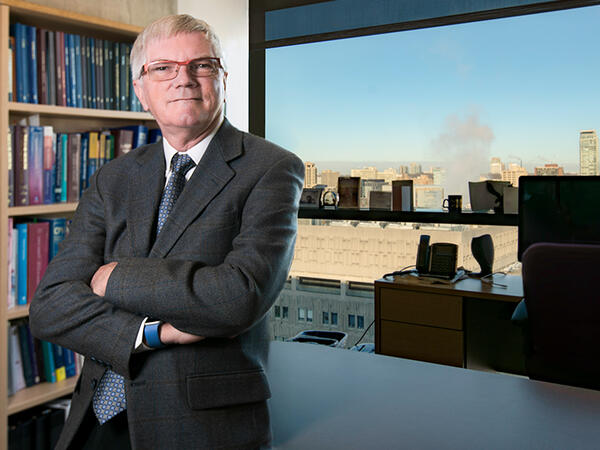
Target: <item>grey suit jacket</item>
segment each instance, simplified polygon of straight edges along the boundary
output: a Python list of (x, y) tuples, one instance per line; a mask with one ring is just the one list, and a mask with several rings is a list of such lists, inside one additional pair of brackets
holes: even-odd
[[(165, 166), (162, 144), (146, 145), (101, 167), (92, 178), (74, 216), (68, 237), (64, 240), (58, 255), (51, 262), (30, 306), (30, 326), (35, 336), (61, 345), (87, 356), (74, 393), (71, 412), (57, 448), (67, 448), (81, 423), (97, 385), (107, 367), (125, 376), (128, 420), (133, 447), (139, 449), (256, 448), (271, 438), (266, 401), (270, 394), (263, 368), (269, 338), (265, 315), (282, 288), (292, 260), (298, 208), (304, 169), (298, 157), (260, 138), (239, 131), (225, 120), (185, 187), (159, 236), (155, 239), (156, 216), (165, 180)], [(141, 353), (131, 353), (143, 317), (159, 318), (186, 332), (207, 337), (193, 345), (176, 345)], [(104, 298), (94, 295), (88, 285), (98, 267), (113, 260), (119, 262), (109, 280)]]

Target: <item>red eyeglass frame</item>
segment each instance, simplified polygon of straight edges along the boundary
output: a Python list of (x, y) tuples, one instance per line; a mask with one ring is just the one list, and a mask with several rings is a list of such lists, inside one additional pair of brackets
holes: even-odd
[(190, 64), (192, 62), (198, 60), (209, 60), (216, 61), (218, 64), (220, 69), (224, 68), (221, 63), (221, 58), (215, 57), (198, 57), (183, 62), (172, 60), (159, 60), (144, 64), (142, 67), (142, 70), (140, 74), (140, 77), (148, 73), (147, 69), (149, 65), (163, 63), (172, 63), (177, 64), (178, 67), (174, 79), (178, 74), (181, 66), (185, 66)]

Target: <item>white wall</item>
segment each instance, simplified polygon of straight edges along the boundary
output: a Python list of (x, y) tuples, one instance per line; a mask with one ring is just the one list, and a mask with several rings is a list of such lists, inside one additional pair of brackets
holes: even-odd
[(214, 28), (221, 41), (227, 64), (228, 71), (227, 96), (227, 116), (230, 122), (242, 130), (248, 130), (248, 65), (249, 43), (248, 39), (249, 29), (249, 0), (177, 0), (177, 13), (188, 14), (206, 21)]

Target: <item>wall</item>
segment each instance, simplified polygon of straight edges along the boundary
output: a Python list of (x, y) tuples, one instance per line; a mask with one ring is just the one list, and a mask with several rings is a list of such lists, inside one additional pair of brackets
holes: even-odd
[(177, 12), (189, 14), (207, 21), (215, 30), (221, 41), (227, 64), (228, 71), (227, 96), (227, 106), (226, 113), (229, 120), (237, 127), (244, 130), (248, 130), (248, 62), (249, 44), (248, 40), (249, 26), (248, 22), (249, 12), (249, 0), (177, 0)]
[(162, 16), (176, 13), (177, 0), (100, 0), (27, 0), (33, 3), (52, 7), (83, 14), (99, 17), (105, 19), (141, 26), (145, 26), (154, 20)]

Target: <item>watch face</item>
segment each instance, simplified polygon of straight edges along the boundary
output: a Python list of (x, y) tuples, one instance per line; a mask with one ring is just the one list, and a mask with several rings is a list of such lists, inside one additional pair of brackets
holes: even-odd
[(323, 198), (323, 205), (326, 206), (336, 206), (338, 201), (338, 196), (336, 192), (332, 190), (329, 190), (324, 193)]

